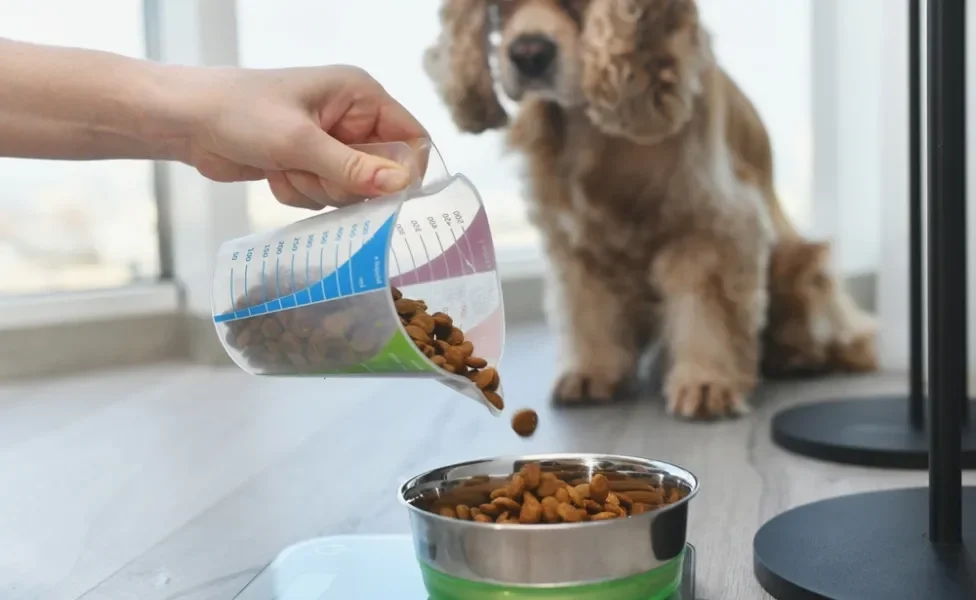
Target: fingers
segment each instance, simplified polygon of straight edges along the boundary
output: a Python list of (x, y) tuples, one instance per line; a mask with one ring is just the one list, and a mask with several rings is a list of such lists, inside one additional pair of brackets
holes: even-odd
[(297, 189), (289, 180), (284, 172), (276, 171), (270, 171), (265, 174), (272, 193), (281, 204), (298, 208), (317, 210), (323, 209), (323, 205), (305, 195)]
[(429, 139), (430, 135), (420, 123), (406, 108), (390, 96), (376, 125), (376, 133), (382, 140), (401, 140), (406, 141), (424, 138)]
[(320, 207), (331, 206), (344, 206), (364, 200), (364, 196), (350, 193), (332, 182), (327, 181), (314, 174), (303, 171), (286, 171), (284, 174), (288, 182), (302, 195), (318, 203)]
[(427, 144), (422, 145), (414, 145), (414, 157), (417, 163), (418, 172), (422, 181), (426, 180), (426, 176), (430, 158), (431, 145)]
[(299, 136), (285, 160), (289, 170), (299, 170), (314, 174), (336, 186), (343, 191), (343, 195), (366, 197), (393, 193), (403, 190), (410, 182), (410, 174), (407, 169), (391, 160), (368, 154), (348, 147), (320, 129), (312, 125)]
[(198, 172), (205, 177), (213, 181), (222, 183), (235, 182), (255, 181), (265, 178), (264, 172), (260, 169), (244, 165), (237, 164), (229, 161), (217, 158), (206, 158), (199, 161), (196, 165)]
[(300, 194), (304, 197), (314, 202), (321, 207), (326, 206), (330, 204), (330, 199), (320, 183), (319, 177), (315, 175), (301, 171), (285, 171), (283, 174), (288, 183)]
[(379, 142), (404, 141), (411, 144), (415, 152), (414, 157), (422, 180), (427, 170), (430, 146), (417, 146), (414, 142), (421, 140), (431, 140), (430, 135), (415, 117), (401, 104), (388, 95), (379, 115), (375, 128), (375, 139)]

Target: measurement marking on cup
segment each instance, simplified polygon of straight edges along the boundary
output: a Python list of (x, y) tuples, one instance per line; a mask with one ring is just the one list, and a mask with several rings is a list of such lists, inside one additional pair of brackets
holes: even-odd
[(280, 257), (276, 257), (275, 274), (275, 281), (276, 297), (280, 298), (281, 294), (280, 289), (280, 278), (279, 273), (280, 261)]
[(412, 248), (407, 240), (404, 240), (406, 246), (411, 259), (411, 261), (413, 266), (413, 270), (416, 271), (418, 267), (417, 266), (414, 254)]
[(402, 270), (395, 250), (391, 245), (390, 251), (393, 257), (395, 265), (396, 265), (397, 275), (398, 275), (402, 274)]
[(248, 277), (248, 266), (249, 265), (245, 264), (243, 281), (244, 291), (244, 307), (248, 308), (250, 304), (248, 298), (248, 285), (247, 281)]
[(339, 275), (339, 247), (336, 243), (335, 252), (335, 270), (333, 273), (336, 283), (336, 292), (339, 298), (342, 296)]
[(420, 239), (426, 257), (428, 269), (430, 271), (431, 281), (434, 281), (436, 278), (434, 273), (431, 259), (425, 242), (423, 236)]
[(350, 290), (351, 293), (355, 292), (356, 288), (354, 278), (354, 274), (352, 268), (352, 258), (354, 254), (353, 247), (353, 237), (355, 234), (355, 227), (354, 227), (350, 236), (348, 253), (350, 258), (349, 264), (350, 266), (349, 272)]
[[(464, 240), (468, 250), (467, 254), (462, 253), (462, 258), (466, 266), (470, 267), (472, 275), (477, 269), (468, 257), (473, 256), (474, 254), (470, 244), (470, 240), (466, 236), (466, 231), (465, 224), (459, 220), (458, 223), (461, 228), (461, 236)], [(455, 237), (456, 242), (457, 244), (457, 237)], [(453, 236), (453, 229), (452, 234)]]
[[(228, 287), (231, 297), (232, 310), (214, 316), (215, 322), (219, 323), (248, 318), (258, 314), (272, 313), (327, 300), (348, 297), (383, 289), (388, 283), (382, 274), (386, 268), (384, 260), (388, 259), (388, 233), (394, 222), (392, 215), (378, 231), (376, 235), (360, 243), (357, 251), (355, 242), (351, 242), (349, 248), (350, 255), (342, 264), (338, 264), (343, 246), (336, 243), (335, 254), (337, 266), (329, 272), (335, 275), (335, 280), (325, 277), (324, 248), (320, 248), (319, 265), (320, 279), (310, 281), (312, 268), (310, 247), (315, 237), (306, 240), (305, 281), (301, 281), (301, 273), (296, 273), (298, 252), (292, 248), (290, 278), (293, 287), (304, 286), (300, 289), (286, 290), (282, 296), (280, 277), (280, 257), (275, 259), (275, 280), (278, 297), (264, 302), (256, 301), (255, 305), (236, 308), (237, 273), (232, 265), (229, 269)], [(275, 292), (267, 290), (267, 261), (262, 261), (261, 278), (262, 294), (242, 293), (241, 304), (245, 301), (250, 304), (250, 295), (269, 297)], [(249, 269), (247, 265), (241, 280), (251, 284)], [(278, 242), (279, 252), (284, 255), (284, 242)], [(352, 289), (341, 286), (348, 281), (352, 283)], [(286, 288), (290, 279), (286, 278)]]
[[(450, 264), (447, 258), (443, 244), (438, 232), (435, 230), (435, 237), (438, 243), (441, 252), (440, 256), (444, 262), (446, 271), (448, 277), (451, 277), (450, 270)], [(462, 268), (462, 275), (463, 273), (463, 266)]]
[[(474, 269), (464, 253), (459, 247), (459, 240), (452, 226), (449, 228), (454, 242), (454, 246), (459, 248), (460, 260), (461, 261), (462, 275), (467, 275), (469, 273), (466, 267), (471, 267), (471, 273), (474, 273)], [(462, 238), (464, 232), (462, 223)], [(467, 245), (468, 245), (470, 251), (470, 246), (465, 239)]]
[(262, 260), (261, 284), (262, 296), (262, 302), (267, 302), (266, 278), (265, 274), (266, 270), (266, 261)]
[(321, 286), (323, 297), (325, 297), (325, 289), (324, 266), (324, 248), (320, 248), (320, 260), (319, 264), (320, 270), (319, 285)]

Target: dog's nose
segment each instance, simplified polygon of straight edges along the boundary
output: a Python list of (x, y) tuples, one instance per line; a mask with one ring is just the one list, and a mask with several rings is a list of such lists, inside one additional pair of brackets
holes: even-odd
[(544, 36), (535, 34), (527, 34), (518, 37), (511, 44), (509, 48), (509, 56), (512, 62), (522, 74), (528, 77), (538, 77), (544, 74), (549, 67), (556, 55), (556, 46), (551, 40)]

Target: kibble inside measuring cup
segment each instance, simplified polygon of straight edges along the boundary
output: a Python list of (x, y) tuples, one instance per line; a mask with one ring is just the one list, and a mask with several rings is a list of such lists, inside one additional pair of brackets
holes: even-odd
[[(435, 148), (426, 141), (416, 143), (370, 144), (358, 148), (392, 158), (416, 172), (415, 183), (404, 192), (315, 215), (273, 231), (261, 232), (223, 243), (216, 258), (211, 299), (215, 328), (226, 351), (239, 367), (255, 375), (320, 377), (345, 376), (410, 376), (434, 378), (497, 411), (466, 373), (448, 372), (435, 351), (425, 350), (405, 329), (411, 324), (397, 312), (394, 293), (422, 302), (430, 314), (447, 314), (474, 355), (493, 367), (498, 364), (504, 343), (504, 313), (491, 233), (483, 203), (475, 187), (462, 174), (450, 175)], [(421, 177), (418, 165), (427, 166)]]

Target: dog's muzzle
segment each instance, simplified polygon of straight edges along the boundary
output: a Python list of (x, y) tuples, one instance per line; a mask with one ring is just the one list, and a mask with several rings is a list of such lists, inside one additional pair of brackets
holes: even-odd
[(518, 37), (511, 43), (508, 50), (509, 58), (521, 76), (527, 79), (539, 79), (549, 75), (557, 53), (556, 44), (544, 35), (526, 34)]

